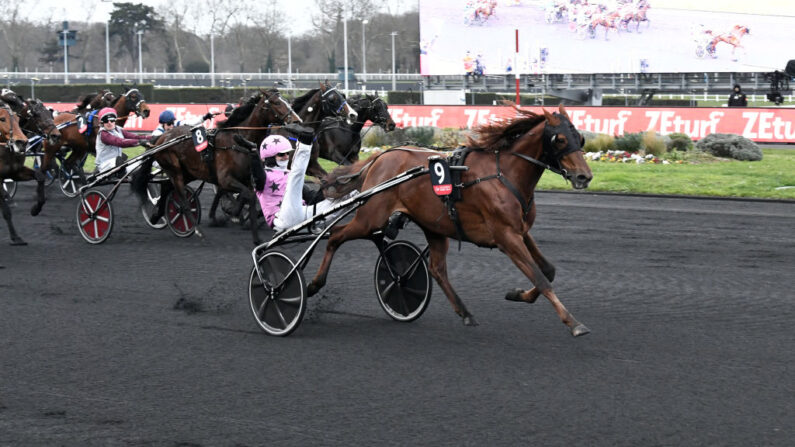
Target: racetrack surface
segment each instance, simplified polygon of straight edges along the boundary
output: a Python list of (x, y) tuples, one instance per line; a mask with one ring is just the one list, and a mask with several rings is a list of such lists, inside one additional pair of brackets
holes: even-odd
[[(538, 193), (538, 219), (533, 232), (543, 252), (557, 267), (556, 290), (566, 307), (593, 332), (575, 340), (543, 299), (532, 305), (504, 301), (503, 294), (513, 287), (529, 287), (529, 283), (500, 251), (450, 243), (449, 277), (481, 326), (464, 327), (436, 285), (428, 312), (411, 324), (392, 323), (376, 303), (372, 278), (377, 252), (370, 242), (350, 242), (339, 251), (324, 290), (310, 301), (310, 310), (301, 327), (289, 338), (268, 337), (259, 331), (247, 307), (250, 234), (235, 227), (207, 228), (205, 242), (146, 228), (125, 188), (114, 201), (115, 229), (106, 243), (91, 247), (80, 238), (73, 218), (78, 201), (62, 197), (56, 186), (48, 189), (50, 199), (39, 218), (27, 215), (34, 188), (25, 183), (17, 192), (14, 220), (28, 247), (8, 247), (5, 223), (0, 228), (0, 445), (606, 445), (657, 445), (786, 446), (795, 438), (794, 367), (795, 241), (793, 203), (630, 197), (583, 194)], [(400, 236), (420, 243), (417, 227), (409, 227)], [(305, 275), (311, 278), (321, 257), (317, 252)], [(206, 212), (211, 198), (206, 192), (202, 198)]]

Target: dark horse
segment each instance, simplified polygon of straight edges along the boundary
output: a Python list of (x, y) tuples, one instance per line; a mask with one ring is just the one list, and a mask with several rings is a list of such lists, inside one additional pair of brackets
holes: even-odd
[(61, 134), (53, 120), (52, 112), (39, 100), (29, 99), (24, 101), (24, 106), (22, 110), (17, 113), (21, 128), (29, 135), (39, 135), (45, 138), (48, 144), (57, 146), (60, 142)]
[[(69, 172), (75, 171), (79, 177), (84, 177), (81, 164), (86, 154), (95, 152), (96, 137), (100, 126), (99, 120), (95, 118), (92, 122), (92, 128), (88, 135), (80, 133), (77, 125), (78, 113), (62, 113), (55, 117), (54, 122), (57, 126), (66, 125), (61, 130), (61, 142), (57, 144), (44, 143), (44, 154), (40, 169), (45, 166), (49, 166), (62, 145), (71, 149), (71, 154), (66, 158), (64, 168)], [(114, 98), (110, 106), (117, 112), (117, 126), (123, 127), (130, 114), (135, 113), (138, 117), (147, 118), (150, 114), (150, 110), (142, 94), (136, 89), (129, 89), (122, 95)], [(101, 91), (97, 96), (99, 101), (106, 100), (108, 96)], [(75, 185), (73, 193), (77, 193)]]
[(372, 95), (358, 95), (351, 98), (348, 102), (358, 114), (356, 121), (351, 126), (338, 117), (324, 118), (317, 132), (315, 141), (313, 145), (311, 160), (315, 160), (314, 165), (311, 161), (307, 171), (312, 175), (319, 177), (328, 174), (316, 161), (318, 157), (333, 161), (341, 165), (348, 165), (358, 160), (361, 147), (361, 130), (369, 120), (381, 127), (387, 132), (394, 130), (396, 126), (389, 113), (387, 103), (380, 98)]
[[(263, 139), (269, 130), (269, 126), (301, 121), (286, 101), (282, 100), (278, 89), (270, 89), (256, 94), (235, 110), (225, 122), (220, 123), (213, 136), (209, 137), (212, 147), (204, 150), (214, 150), (214, 159), (207, 164), (195, 149), (192, 141), (188, 140), (164, 150), (145, 160), (133, 176), (132, 187), (143, 203), (146, 199), (146, 186), (150, 179), (152, 165), (155, 160), (169, 176), (183, 208), (188, 209), (187, 204), (186, 185), (194, 180), (202, 180), (218, 185), (221, 190), (239, 194), (252, 210), (256, 208), (256, 196), (253, 192), (251, 177), (251, 152), (234, 144), (233, 137), (237, 133), (246, 139), (259, 142)], [(158, 139), (157, 144), (186, 135), (190, 132), (189, 126), (180, 126), (165, 133)], [(151, 218), (151, 222), (157, 222), (165, 213), (165, 200), (169, 193), (164, 189), (157, 205), (155, 214)], [(257, 225), (251, 225), (252, 236), (256, 244), (260, 242)], [(210, 209), (210, 216), (213, 221), (217, 200)], [(196, 228), (197, 234), (201, 237), (201, 232)]]
[[(378, 230), (384, 228), (391, 214), (396, 211), (406, 214), (421, 227), (430, 247), (430, 272), (466, 325), (477, 324), (453, 289), (447, 277), (446, 256), (450, 238), (461, 238), (482, 247), (498, 248), (507, 255), (535, 286), (532, 290), (515, 289), (506, 295), (506, 299), (533, 303), (541, 293), (551, 302), (562, 321), (575, 337), (588, 333), (588, 329), (571, 315), (557, 297), (550, 284), (554, 277), (555, 268), (541, 253), (529, 231), (535, 219), (534, 188), (546, 168), (562, 174), (576, 190), (586, 188), (593, 176), (582, 155), (583, 141), (561, 105), (560, 113), (539, 115), (528, 111), (517, 110), (519, 118), (480, 127), (477, 139), (469, 139), (470, 152), (464, 163), (470, 168), (461, 176), (462, 199), (455, 204), (460, 218), (460, 229), (451, 219), (444, 203), (434, 194), (427, 178), (419, 177), (376, 195), (358, 210), (350, 223), (332, 227), (325, 255), (316, 276), (308, 287), (308, 294), (313, 295), (323, 286), (335, 251), (347, 240), (369, 238)], [(339, 197), (354, 189), (363, 191), (418, 165), (427, 165), (429, 156), (435, 153), (416, 147), (400, 147), (374, 156), (350, 166), (338, 167), (329, 177), (328, 197)], [(337, 184), (334, 179), (354, 175), (348, 183)]]
[[(6, 179), (18, 181), (26, 181), (36, 179), (38, 183), (36, 191), (36, 202), (31, 210), (31, 214), (35, 215), (39, 213), (44, 202), (44, 178), (37, 176), (35, 171), (25, 166), (25, 158), (23, 153), (27, 140), (20, 127), (18, 119), (9, 106), (0, 101), (0, 185)], [(12, 245), (26, 245), (25, 241), (18, 236), (12, 222), (11, 211), (7, 203), (4, 190), (0, 187), (0, 205), (3, 217), (8, 226)]]
[(111, 90), (103, 89), (97, 93), (84, 95), (79, 98), (76, 107), (70, 112), (83, 114), (95, 110), (100, 110), (105, 107), (111, 107), (116, 99), (116, 97)]
[[(348, 102), (343, 94), (326, 82), (320, 84), (319, 88), (313, 89), (293, 100), (292, 107), (298, 114), (303, 122), (302, 125), (312, 128), (317, 137), (324, 119), (331, 117), (338, 117), (344, 120), (349, 126), (356, 122), (358, 114)], [(327, 173), (321, 168), (317, 160), (320, 151), (313, 150), (307, 170), (307, 174), (319, 177)]]

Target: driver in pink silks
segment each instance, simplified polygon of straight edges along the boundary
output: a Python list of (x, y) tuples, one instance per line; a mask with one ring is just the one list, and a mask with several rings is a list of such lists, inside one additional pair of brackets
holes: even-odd
[[(343, 198), (334, 200), (326, 199), (311, 205), (306, 205), (302, 198), (305, 174), (311, 154), (311, 144), (305, 144), (299, 141), (292, 159), (292, 169), (287, 169), (289, 154), (293, 149), (288, 138), (280, 135), (271, 135), (264, 139), (260, 146), (260, 159), (265, 163), (265, 180), (262, 189), (256, 191), (264, 217), (269, 225), (276, 231), (281, 231), (294, 226), (317, 214), (324, 213), (338, 203), (359, 193), (355, 191)], [(329, 220), (334, 218), (337, 214), (326, 216)]]

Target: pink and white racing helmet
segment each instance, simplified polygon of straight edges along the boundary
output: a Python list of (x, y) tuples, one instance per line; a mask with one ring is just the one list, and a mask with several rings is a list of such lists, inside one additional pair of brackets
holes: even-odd
[(293, 148), (288, 138), (280, 135), (270, 135), (264, 139), (260, 145), (260, 158), (263, 159), (274, 156), (279, 153), (291, 152)]

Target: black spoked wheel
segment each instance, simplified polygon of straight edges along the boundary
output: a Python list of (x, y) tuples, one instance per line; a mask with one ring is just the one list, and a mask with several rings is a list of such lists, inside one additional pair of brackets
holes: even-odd
[[(198, 195), (191, 187), (186, 186), (186, 193), (188, 200), (188, 208), (184, 209), (177, 199), (177, 191), (173, 190), (171, 195), (167, 198), (165, 215), (166, 213), (167, 224), (174, 234), (179, 237), (190, 237), (195, 231), (196, 225), (200, 224), (201, 216), (201, 206)], [(188, 212), (192, 216), (192, 220), (188, 218)]]
[(13, 198), (16, 193), (17, 189), (17, 185), (16, 181), (9, 179), (5, 179), (2, 183), (2, 187), (4, 192), (6, 196), (9, 200)]
[(167, 226), (166, 215), (162, 216), (155, 224), (150, 221), (150, 216), (152, 216), (156, 210), (157, 204), (161, 196), (162, 185), (159, 183), (149, 183), (147, 186), (147, 194), (145, 202), (141, 206), (141, 211), (145, 223), (150, 227), (154, 229), (161, 229)]
[(259, 275), (256, 267), (252, 267), (249, 283), (249, 295), (250, 307), (259, 327), (269, 335), (278, 336), (286, 336), (292, 333), (300, 324), (306, 311), (307, 301), (305, 281), (302, 272), (287, 255), (279, 251), (268, 251), (258, 259)]
[(398, 240), (390, 243), (376, 261), (374, 276), (376, 293), (381, 306), (388, 315), (395, 320), (403, 322), (410, 322), (420, 317), (429, 304), (432, 289), (431, 278), (425, 258), (417, 246), (407, 241)]
[(81, 176), (81, 168), (73, 166), (67, 168), (65, 164), (62, 164), (59, 170), (59, 185), (64, 195), (71, 198), (76, 197), (79, 193), (80, 186), (83, 186), (84, 182)]

